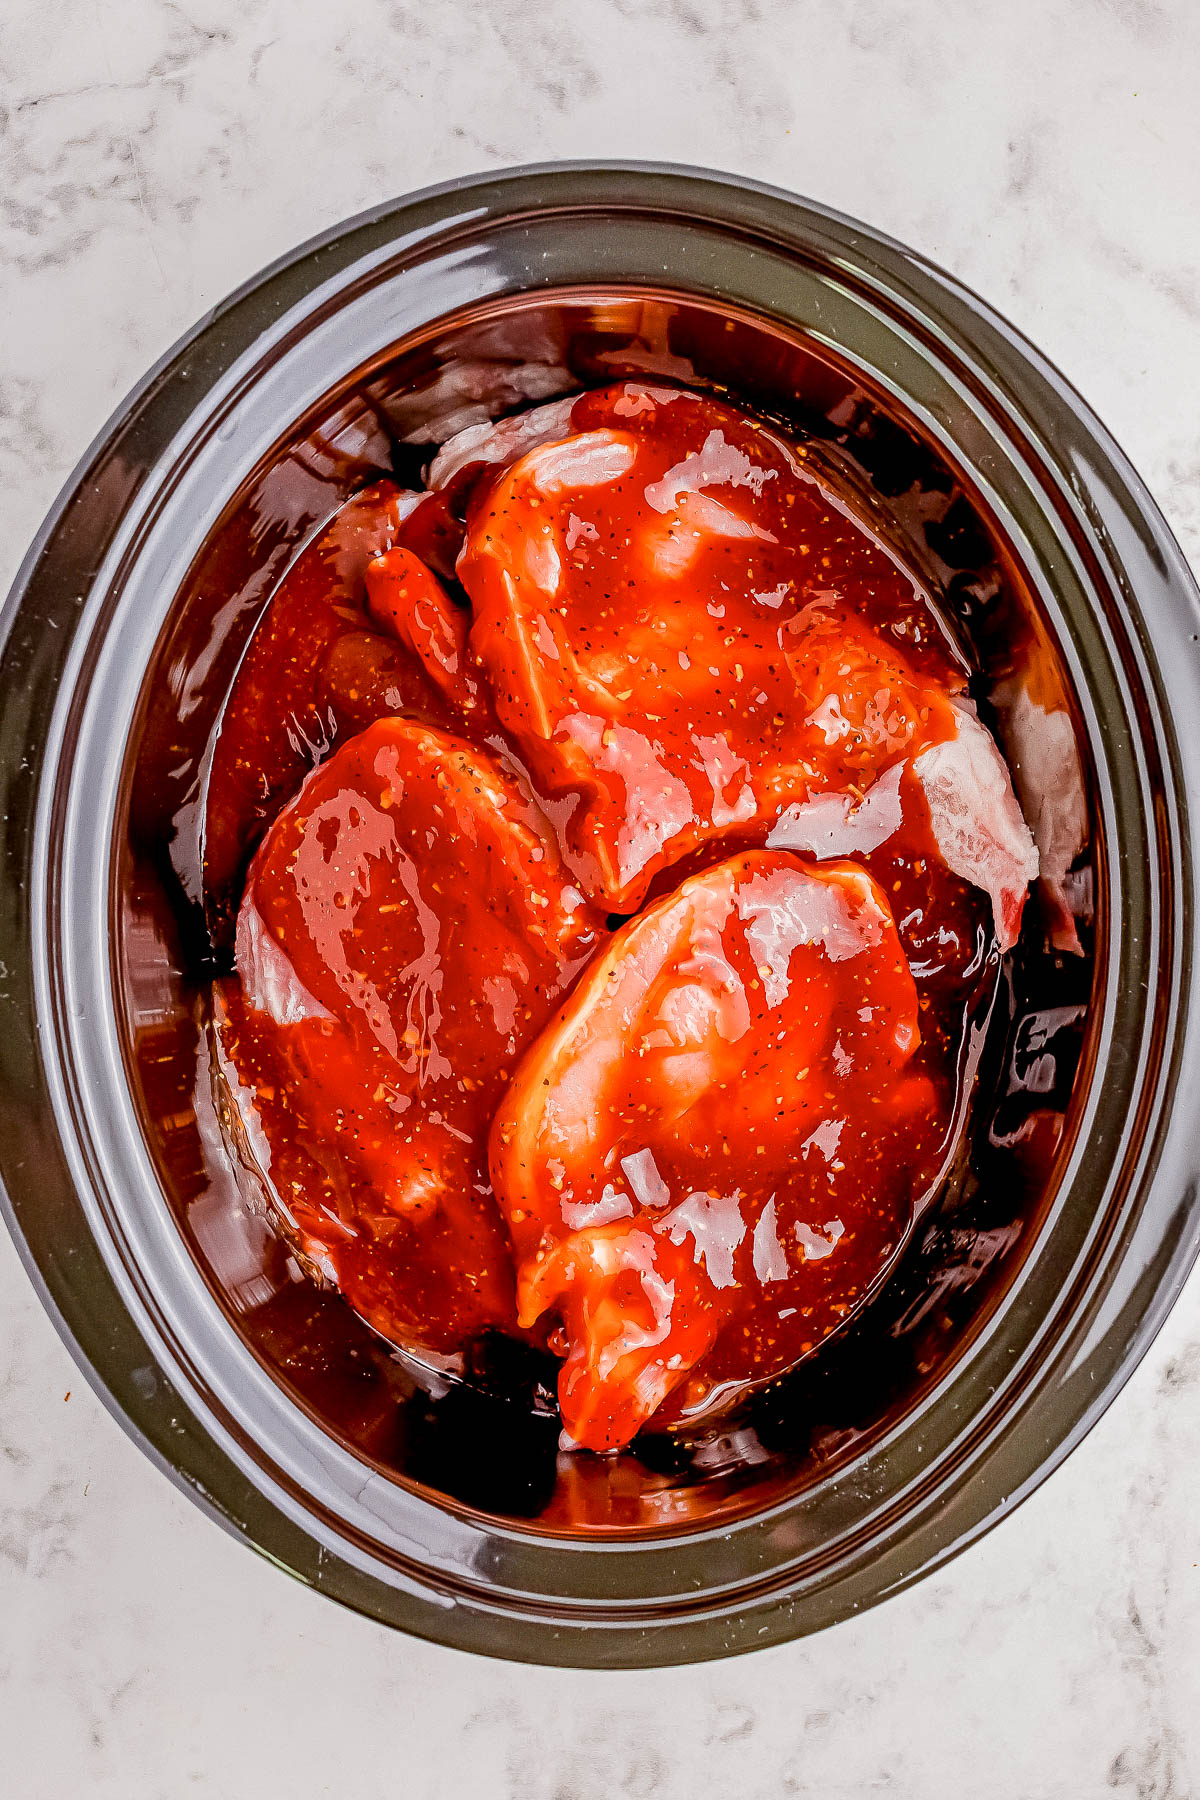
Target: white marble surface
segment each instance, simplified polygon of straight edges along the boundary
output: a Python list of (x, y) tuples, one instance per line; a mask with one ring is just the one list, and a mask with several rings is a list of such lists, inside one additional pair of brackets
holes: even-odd
[[(1193, 0), (486, 0), (6, 0), (0, 12), (0, 551), (6, 578), (77, 455), (142, 368), (226, 289), (296, 241), (387, 194), (477, 168), (558, 156), (654, 156), (744, 171), (822, 198), (916, 244), (996, 301), (1064, 367), (1124, 441), (1196, 562), (1200, 561), (1200, 9)], [(145, 1462), (93, 1399), (50, 1329), (5, 1239), (0, 1245), (0, 1792), (17, 1800), (404, 1794), (408, 1800), (692, 1800), (888, 1794), (895, 1800), (1090, 1800), (1106, 1793), (1169, 1800), (1200, 1793), (1200, 1284), (1194, 1279), (1158, 1344), (1093, 1436), (1018, 1514), (946, 1571), (872, 1614), (810, 1641), (702, 1670), (605, 1677), (494, 1665), (391, 1636), (292, 1584), (208, 1523)]]

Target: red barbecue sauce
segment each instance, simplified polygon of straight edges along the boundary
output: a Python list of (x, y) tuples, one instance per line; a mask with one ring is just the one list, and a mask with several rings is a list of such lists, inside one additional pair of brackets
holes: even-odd
[[(951, 735), (964, 673), (919, 584), (781, 435), (720, 402), (625, 384), (579, 397), (566, 432), (499, 469), (482, 463), (418, 505), (385, 484), (355, 499), (296, 563), (264, 616), (228, 702), (208, 790), (208, 878), (215, 897), (241, 892), (236, 977), (218, 985), (215, 1034), (244, 1158), (307, 1264), (393, 1342), (450, 1356), (489, 1327), (547, 1343), (565, 1359), (558, 1393), (572, 1438), (598, 1451), (625, 1444), (644, 1424), (706, 1412), (792, 1366), (855, 1312), (889, 1266), (940, 1176), (955, 1136), (965, 1015), (997, 965), (988, 902), (939, 858), (912, 757)], [(901, 824), (866, 854), (821, 861), (767, 840), (788, 808), (833, 792), (852, 808), (891, 771)], [(465, 533), (455, 589), (416, 552), (447, 570), (454, 532)]]

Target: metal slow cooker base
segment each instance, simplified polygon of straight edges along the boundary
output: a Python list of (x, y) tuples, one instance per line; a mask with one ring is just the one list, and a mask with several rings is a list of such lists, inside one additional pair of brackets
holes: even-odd
[[(1200, 597), (1167, 527), (1121, 453), (1068, 384), (1010, 327), (948, 277), (862, 225), (759, 185), (653, 166), (557, 165), (437, 188), (368, 213), (283, 259), (203, 320), (123, 404), (66, 486), (23, 566), (4, 615), (0, 767), (5, 827), (0, 875), (0, 1157), (9, 1225), (45, 1304), (88, 1379), (147, 1453), (213, 1516), (302, 1580), (369, 1615), (444, 1643), (526, 1661), (638, 1667), (717, 1657), (815, 1630), (896, 1591), (974, 1540), (1046, 1476), (1100, 1415), (1154, 1337), (1200, 1247), (1194, 874), (1197, 827), (1187, 797), (1200, 794)], [(999, 1305), (918, 1411), (822, 1482), (717, 1529), (606, 1542), (552, 1535), (453, 1507), (379, 1473), (322, 1429), (251, 1356), (203, 1278), (169, 1211), (130, 1091), (114, 992), (113, 883), (127, 794), (125, 754), (150, 660), (186, 573), (227, 498), (293, 421), (344, 375), (459, 308), (579, 287), (668, 290), (748, 311), (828, 348), (901, 406), (966, 472), (1020, 552), (1072, 680), (1094, 767), (1104, 886), (1094, 1002), (1068, 1157), (1035, 1242)]]

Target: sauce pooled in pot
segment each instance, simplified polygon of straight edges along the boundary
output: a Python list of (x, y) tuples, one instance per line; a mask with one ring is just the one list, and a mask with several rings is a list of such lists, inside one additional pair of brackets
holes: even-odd
[[(237, 975), (219, 987), (214, 1028), (239, 1151), (304, 1262), (392, 1342), (453, 1359), (485, 1330), (527, 1338), (562, 1357), (558, 1396), (569, 1439), (597, 1451), (623, 1446), (642, 1428), (709, 1416), (807, 1356), (867, 1303), (940, 1185), (961, 1127), (971, 1062), (965, 1031), (1015, 936), (1037, 858), (997, 746), (966, 696), (966, 669), (922, 583), (786, 434), (718, 400), (629, 381), (463, 433), (436, 455), (423, 495), (383, 487), (353, 502), (286, 576), (259, 627), (228, 702), (207, 799), (210, 885), (238, 900)], [(322, 721), (319, 735), (296, 734), (300, 707)]]

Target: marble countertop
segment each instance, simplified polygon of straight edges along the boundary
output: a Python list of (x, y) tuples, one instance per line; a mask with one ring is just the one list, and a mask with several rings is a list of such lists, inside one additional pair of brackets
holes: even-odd
[[(912, 243), (996, 302), (1060, 364), (1117, 433), (1200, 566), (1200, 8), (1188, 0), (551, 0), (238, 0), (7, 0), (0, 23), (0, 532), (5, 582), (68, 470), (124, 391), (175, 337), (229, 288), (296, 242), (382, 197), (474, 169), (555, 157), (659, 157), (745, 172), (821, 199)], [(867, 1616), (795, 1645), (700, 1669), (603, 1676), (496, 1665), (393, 1636), (293, 1584), (217, 1529), (155, 1472), (103, 1411), (62, 1348), (0, 1232), (0, 1787), (12, 1800), (309, 1797), (401, 1791), (410, 1800), (667, 1800), (964, 1796), (968, 1800), (1182, 1800), (1200, 1789), (1200, 1274), (1194, 1277), (1154, 1349), (1089, 1439), (1016, 1515), (946, 1570)]]

